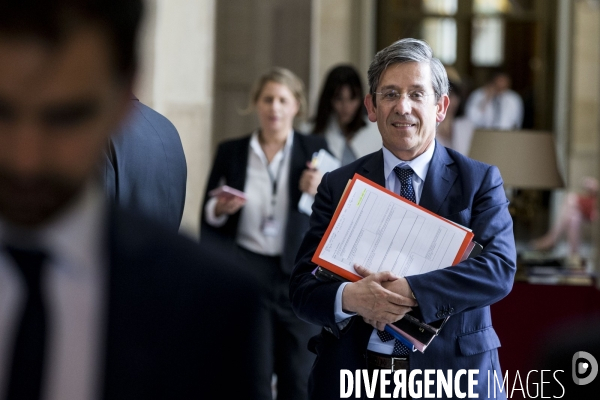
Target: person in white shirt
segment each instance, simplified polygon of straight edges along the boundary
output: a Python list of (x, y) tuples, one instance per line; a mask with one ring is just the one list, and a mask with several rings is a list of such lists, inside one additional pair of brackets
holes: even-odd
[(446, 67), (449, 77), (449, 93), (450, 103), (448, 107), (448, 111), (444, 120), (438, 125), (436, 133), (436, 140), (445, 147), (453, 149), (466, 156), (468, 156), (474, 131), (474, 124), (465, 116), (460, 114), (460, 106), (462, 102), (462, 91), (460, 83), (456, 80), (452, 81), (452, 77), (458, 77), (458, 75), (453, 73)]
[(505, 72), (500, 72), (493, 75), (492, 79), (484, 86), (474, 91), (468, 98), (465, 108), (466, 115), (472, 121), (476, 128), (481, 129), (514, 130), (521, 128), (523, 122), (524, 110), (523, 100), (517, 93), (510, 89), (511, 85), (511, 78)]
[[(288, 284), (295, 257), (304, 234), (308, 229), (309, 216), (299, 211), (298, 204), (303, 191), (314, 195), (321, 177), (318, 172), (306, 167), (313, 154), (328, 147), (322, 137), (301, 134), (293, 130), (294, 118), (304, 110), (304, 93), (302, 81), (288, 69), (274, 68), (258, 79), (251, 94), (251, 103), (261, 126), (249, 135), (220, 143), (208, 181), (203, 212), (201, 237), (213, 234), (219, 235), (232, 245), (241, 267), (256, 276), (261, 285), (264, 306), (257, 318), (262, 328), (262, 339), (254, 345), (260, 354), (260, 366), (249, 372), (255, 379), (261, 398), (272, 399), (271, 384), (273, 374), (277, 375), (277, 399), (306, 399), (309, 373), (314, 357), (307, 349), (307, 340), (318, 332), (317, 328), (297, 318), (292, 311), (288, 295)], [(208, 192), (223, 185), (245, 192), (245, 199), (227, 196), (209, 197)]]
[(382, 145), (381, 137), (378, 132), (376, 124), (369, 121), (366, 116), (365, 108), (362, 102), (364, 95), (363, 86), (358, 72), (351, 65), (339, 65), (330, 70), (326, 78), (319, 100), (312, 133), (324, 136), (333, 155), (340, 160), (343, 166), (357, 159), (380, 149)]

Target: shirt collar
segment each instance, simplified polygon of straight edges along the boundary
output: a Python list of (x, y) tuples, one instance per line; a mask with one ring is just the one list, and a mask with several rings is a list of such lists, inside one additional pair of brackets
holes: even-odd
[(35, 231), (12, 227), (0, 220), (0, 237), (3, 241), (11, 243), (16, 246), (26, 247), (38, 247), (48, 252), (53, 265), (57, 265), (75, 274), (88, 272), (98, 264), (98, 260), (103, 256), (101, 247), (106, 218), (106, 204), (102, 190), (97, 183), (89, 183), (79, 196), (71, 205), (51, 221)]
[(421, 181), (425, 180), (435, 149), (435, 140), (433, 140), (425, 152), (410, 161), (403, 161), (398, 158), (384, 146), (382, 147), (384, 160), (384, 169), (385, 179), (387, 180), (395, 167), (397, 166), (404, 167), (408, 166), (413, 170), (415, 174)]
[[(258, 138), (259, 130), (255, 130), (251, 136), (250, 142), (250, 146), (255, 153), (260, 157), (264, 157), (264, 153), (260, 145)], [(292, 146), (293, 142), (294, 132), (295, 131), (291, 130), (282, 149), (285, 154), (286, 154)], [(265, 160), (266, 162), (266, 157)]]

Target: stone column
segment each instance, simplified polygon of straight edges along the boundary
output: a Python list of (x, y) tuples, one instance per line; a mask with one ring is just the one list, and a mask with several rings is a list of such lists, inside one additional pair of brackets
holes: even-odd
[(136, 92), (140, 100), (167, 117), (177, 128), (181, 137), (187, 161), (188, 170), (186, 203), (181, 227), (181, 231), (194, 237), (198, 236), (200, 202), (202, 197), (212, 158), (211, 145), (212, 114), (213, 108), (213, 86), (215, 42), (215, 20), (216, 0), (148, 0), (146, 4), (147, 12), (140, 42), (142, 52), (140, 70)]
[(366, 87), (366, 73), (369, 65), (375, 53), (375, 12), (376, 2), (369, 0), (313, 0), (312, 4), (311, 55), (311, 74), (309, 86), (310, 109), (314, 112), (323, 81), (330, 68), (339, 63), (349, 63), (357, 68)]

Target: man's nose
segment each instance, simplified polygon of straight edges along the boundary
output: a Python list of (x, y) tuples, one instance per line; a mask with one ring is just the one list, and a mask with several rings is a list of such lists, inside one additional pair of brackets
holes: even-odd
[(10, 164), (13, 170), (21, 174), (26, 175), (34, 174), (40, 171), (43, 166), (43, 160), (46, 147), (42, 130), (33, 122), (24, 121), (16, 126), (8, 135), (10, 137), (9, 144), (6, 155), (10, 160)]
[(396, 102), (394, 107), (396, 112), (402, 115), (406, 114), (410, 114), (412, 107), (412, 103), (408, 95), (406, 94), (401, 94), (397, 101)]

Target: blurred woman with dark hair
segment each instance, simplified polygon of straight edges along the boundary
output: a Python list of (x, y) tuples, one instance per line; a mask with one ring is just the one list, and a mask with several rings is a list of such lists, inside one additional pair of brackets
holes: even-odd
[(351, 65), (339, 65), (328, 72), (319, 100), (316, 116), (314, 120), (313, 134), (323, 135), (327, 141), (330, 151), (345, 165), (363, 156), (380, 149), (382, 145), (381, 137), (375, 124), (368, 121), (363, 103), (364, 93), (362, 82), (356, 70)]
[(436, 133), (436, 139), (439, 144), (457, 151), (463, 155), (468, 156), (475, 127), (471, 121), (464, 115), (463, 110), (464, 106), (463, 101), (464, 97), (462, 81), (456, 69), (446, 66), (446, 71), (448, 76), (450, 89), (449, 93), (450, 103), (444, 120), (438, 125)]

